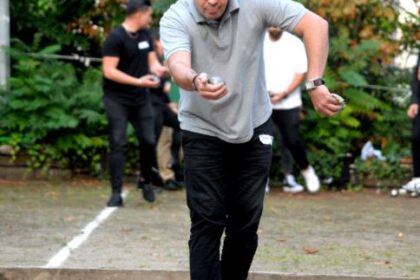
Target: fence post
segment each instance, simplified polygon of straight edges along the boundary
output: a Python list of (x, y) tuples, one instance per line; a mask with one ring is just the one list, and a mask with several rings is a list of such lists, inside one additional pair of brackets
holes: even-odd
[(10, 75), (10, 61), (9, 57), (3, 48), (9, 47), (10, 43), (10, 27), (9, 4), (9, 0), (0, 0), (0, 87), (6, 86), (8, 84), (8, 80)]

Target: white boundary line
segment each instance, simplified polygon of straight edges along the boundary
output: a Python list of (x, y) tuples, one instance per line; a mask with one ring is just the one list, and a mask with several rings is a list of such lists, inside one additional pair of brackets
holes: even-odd
[[(57, 268), (61, 266), (69, 257), (73, 251), (77, 249), (80, 245), (86, 241), (95, 229), (109, 217), (112, 213), (118, 209), (118, 207), (107, 207), (102, 210), (96, 218), (82, 229), (80, 234), (76, 236), (69, 242), (57, 253), (52, 257), (44, 268)], [(124, 201), (128, 194), (128, 191), (124, 191), (122, 194)]]

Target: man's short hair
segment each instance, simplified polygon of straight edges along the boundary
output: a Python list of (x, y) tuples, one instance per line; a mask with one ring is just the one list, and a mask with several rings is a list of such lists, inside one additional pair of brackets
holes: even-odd
[(126, 6), (125, 11), (126, 16), (129, 16), (134, 14), (140, 11), (143, 11), (151, 7), (151, 4), (149, 0), (129, 0)]

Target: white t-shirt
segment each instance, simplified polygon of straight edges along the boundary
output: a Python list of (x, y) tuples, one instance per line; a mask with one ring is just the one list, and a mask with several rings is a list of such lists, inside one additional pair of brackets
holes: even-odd
[[(293, 80), (295, 74), (302, 74), (307, 72), (307, 58), (305, 48), (303, 42), (298, 38), (292, 34), (284, 31), (279, 41), (272, 41), (267, 32), (265, 37), (264, 48), (265, 72), (268, 91), (276, 92), (285, 91)], [(298, 87), (294, 92), (289, 94), (288, 97), (273, 105), (273, 109), (292, 109), (302, 106), (300, 87)]]

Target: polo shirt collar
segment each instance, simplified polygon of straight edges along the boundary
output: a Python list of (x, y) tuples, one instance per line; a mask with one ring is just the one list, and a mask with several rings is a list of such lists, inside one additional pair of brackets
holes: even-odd
[[(199, 11), (197, 7), (196, 8), (196, 4), (195, 0), (191, 0), (192, 4), (190, 7), (190, 11), (197, 24), (203, 23), (207, 23), (208, 22)], [(228, 17), (234, 12), (240, 8), (240, 4), (239, 4), (238, 0), (229, 0), (227, 10), (224, 15), (223, 18), (224, 19)]]

